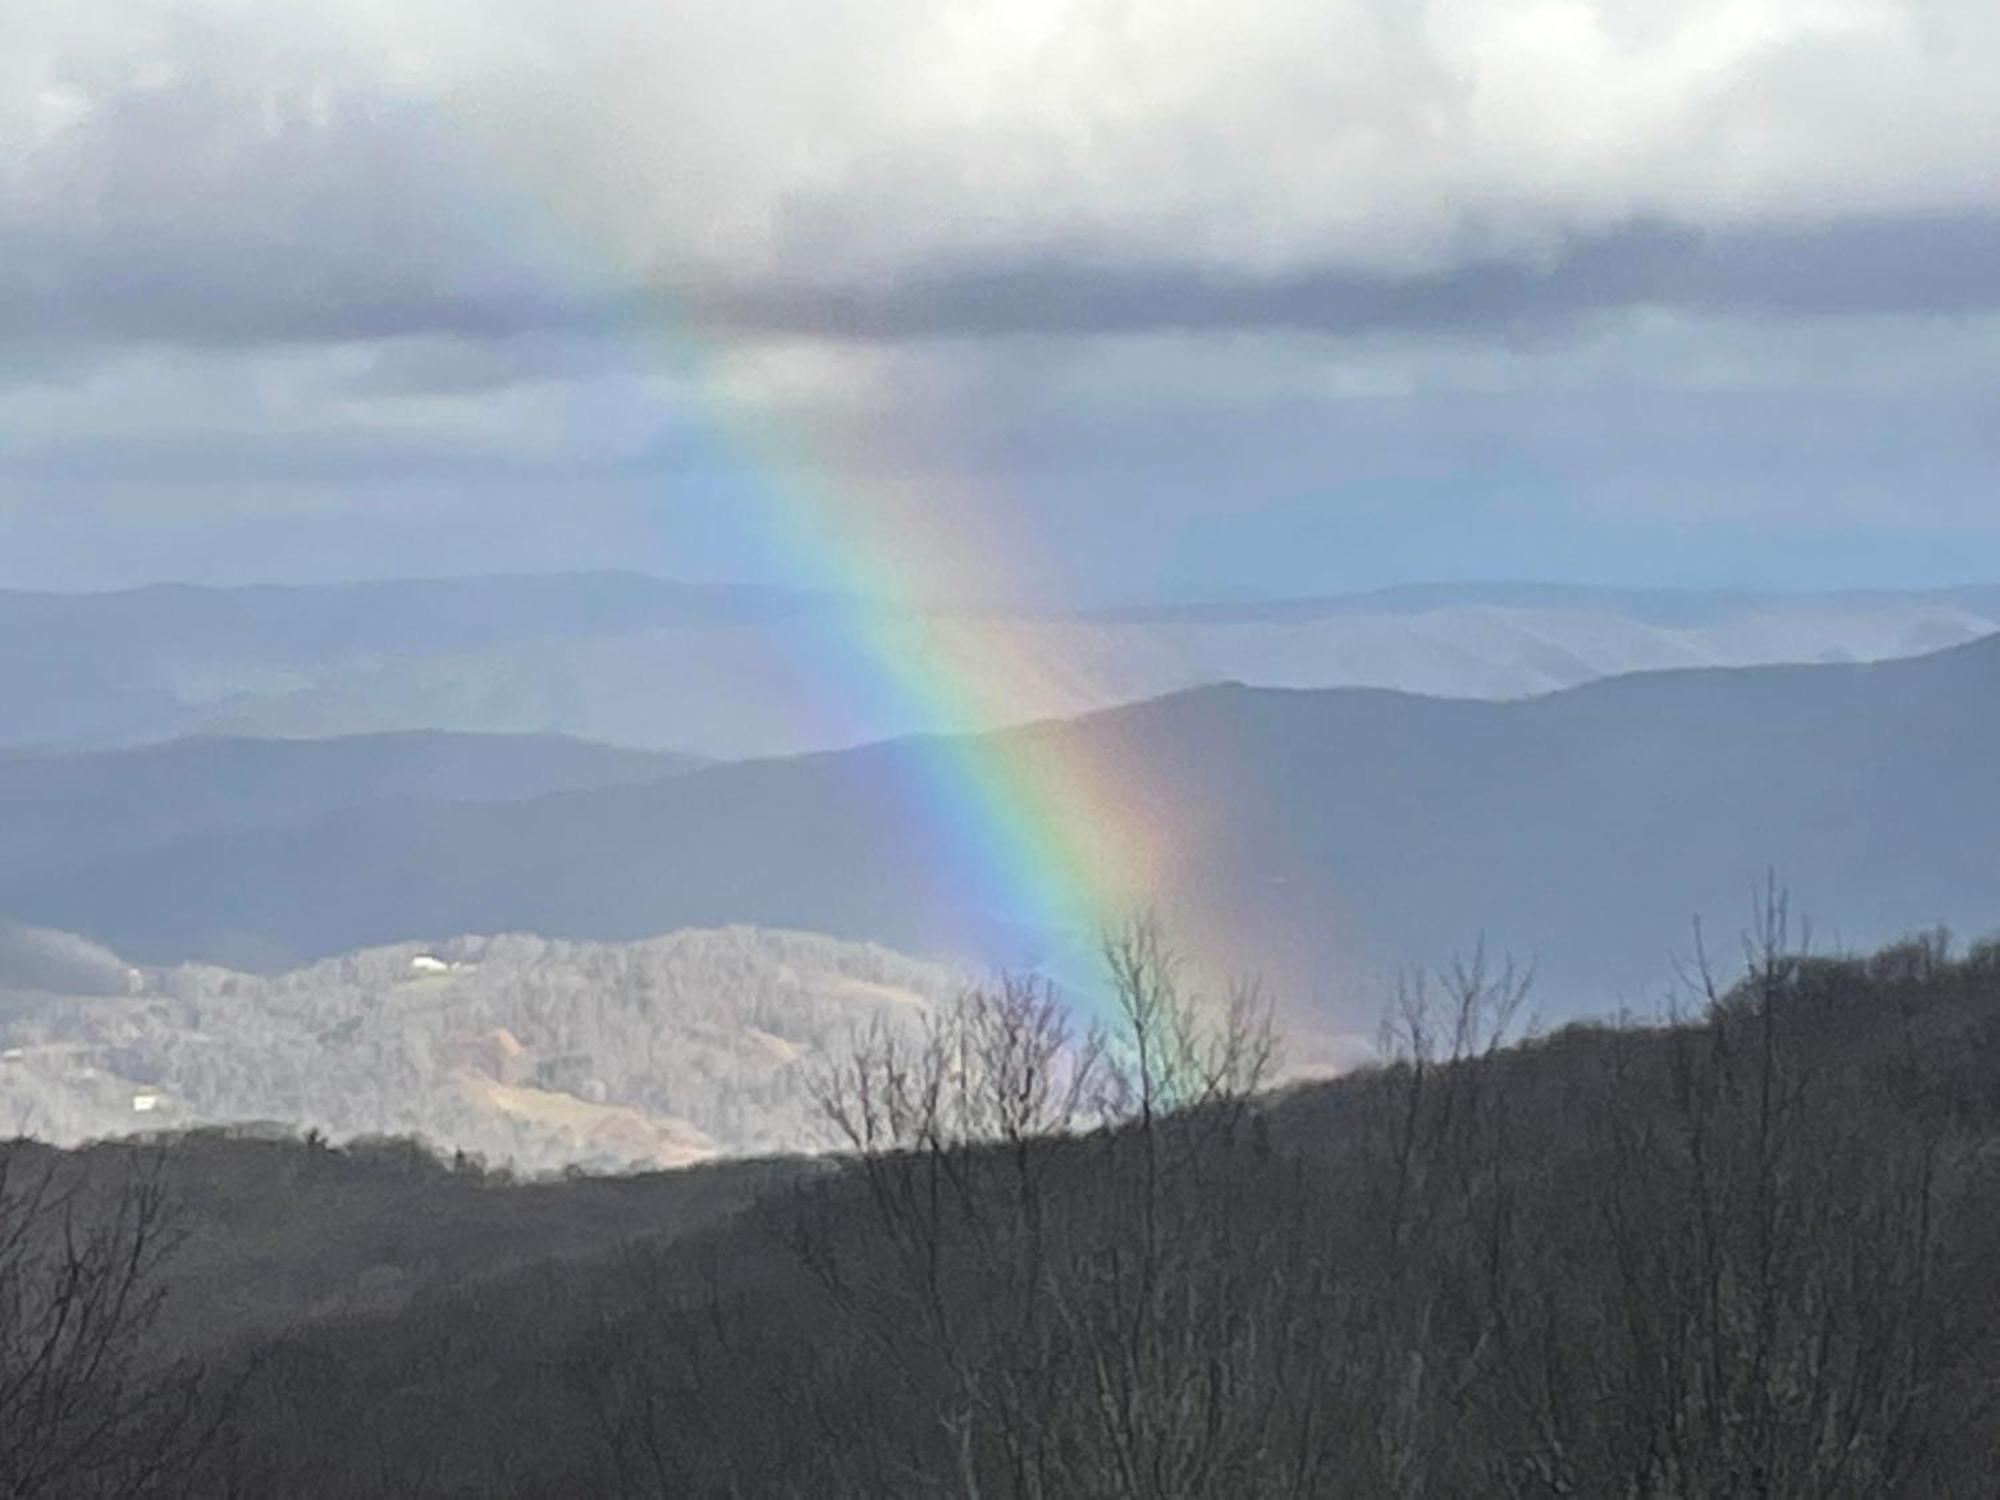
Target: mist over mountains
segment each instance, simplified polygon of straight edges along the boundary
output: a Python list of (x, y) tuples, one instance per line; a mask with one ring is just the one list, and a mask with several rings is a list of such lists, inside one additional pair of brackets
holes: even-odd
[[(1369, 686), (1456, 697), (1516, 698), (1638, 669), (1887, 658), (1942, 648), (2000, 629), (2000, 589), (1807, 595), (1587, 589), (1545, 585), (1433, 585), (1314, 600), (1154, 607), (1097, 613), (898, 613), (827, 595), (672, 583), (627, 574), (588, 574), (229, 589), (158, 587), (104, 595), (0, 593), (0, 745), (121, 745), (191, 734), (309, 738), (414, 730), (555, 734), (726, 759), (845, 747), (910, 733), (1012, 725), (1076, 714), (1226, 680), (1273, 687)], [(946, 721), (922, 705), (859, 692), (845, 644), (860, 616), (887, 656), (1009, 662), (1014, 669), (964, 684), (969, 724)]]
[[(0, 686), (10, 703), (4, 743), (72, 745), (161, 738), (214, 727), (246, 703), (300, 692), (333, 670), (362, 672), (390, 661), (491, 656), (497, 663), (538, 643), (591, 640), (638, 630), (723, 627), (771, 622), (815, 605), (811, 596), (761, 588), (673, 583), (625, 574), (557, 574), (289, 586), (208, 587), (161, 585), (111, 593), (69, 594), (0, 591)], [(348, 730), (454, 728), (433, 716), (394, 724), (358, 722)]]
[[(1553, 1013), (1644, 1002), (1671, 973), (1698, 915), (1725, 949), (1765, 871), (1776, 869), (1829, 943), (1861, 944), (1940, 922), (1983, 932), (1999, 909), (2000, 637), (1918, 658), (1886, 662), (1635, 674), (1518, 702), (1455, 701), (1373, 690), (1282, 690), (1223, 685), (996, 735), (980, 752), (1032, 780), (1080, 757), (1143, 768), (1128, 814), (1173, 819), (1181, 857), (1157, 904), (1203, 943), (1222, 932), (1304, 1008), (1344, 1030), (1371, 1025), (1383, 978), (1400, 964), (1441, 960), (1476, 943), (1539, 961), (1538, 1001)], [(535, 931), (555, 937), (623, 942), (680, 927), (752, 923), (885, 943), (908, 951), (1032, 965), (1038, 955), (1007, 912), (969, 911), (950, 883), (950, 851), (908, 793), (937, 746), (907, 739), (841, 752), (737, 764), (510, 801), (361, 804), (316, 822), (200, 829), (56, 875), (15, 866), (0, 884), (0, 910), (100, 940), (136, 964), (202, 959), (272, 969), (365, 946), (472, 931)]]

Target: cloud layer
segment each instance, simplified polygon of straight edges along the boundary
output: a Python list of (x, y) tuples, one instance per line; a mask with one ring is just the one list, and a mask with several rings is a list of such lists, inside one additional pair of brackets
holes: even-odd
[[(713, 517), (741, 500), (703, 409), (807, 434), (867, 483), (1015, 497), (1065, 548), (1131, 532), (1134, 517), (1250, 512), (1374, 557), (1391, 531), (1479, 528), (1644, 525), (1676, 512), (1757, 537), (1813, 519), (1869, 528), (1856, 560), (1898, 521), (1942, 546), (2000, 534), (1989, 481), (2000, 343), (1999, 10), (1985, 0), (1159, 0), (826, 0), (826, 4), (466, 0), (0, 0), (0, 512), (30, 541), (4, 582), (117, 578), (60, 557), (122, 516), (149, 537), (168, 515), (212, 526), (220, 574), (282, 569), (269, 516), (344, 515), (383, 537), (440, 533), (476, 504), (520, 506), (524, 554), (594, 562), (593, 535), (628, 549), (634, 495), (673, 490), (655, 566), (752, 567)], [(1544, 572), (1612, 555), (1610, 532)], [(1239, 579), (1261, 568), (1245, 551), (1220, 565)]]
[(2000, 100), (1985, 63), (2000, 51), (2000, 10), (1971, 0), (1667, 0), (1663, 3), (1114, 3), (864, 0), (819, 5), (370, 3), (89, 0), (36, 8), (16, 0), (0, 133), (10, 167), (0, 188), (0, 315), (11, 332), (217, 340), (511, 330), (655, 295), (752, 327), (862, 335), (1231, 324), (1330, 327), (1503, 322), (1637, 300), (1798, 311), (1991, 304), (2000, 275)]

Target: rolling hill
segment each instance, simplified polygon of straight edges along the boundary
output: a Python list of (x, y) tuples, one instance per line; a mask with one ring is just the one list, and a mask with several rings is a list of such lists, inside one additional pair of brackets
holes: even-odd
[(189, 835), (309, 823), (355, 808), (407, 801), (506, 801), (560, 791), (642, 782), (678, 773), (698, 764), (690, 757), (617, 749), (554, 736), (506, 736), (413, 732), (313, 741), (195, 738), (129, 749), (64, 753), (0, 750), (0, 880), (48, 879)]
[(825, 1142), (810, 1075), (871, 1025), (910, 1022), (953, 996), (963, 976), (877, 947), (738, 926), (615, 945), (554, 941), (524, 934), (455, 938), (422, 950), (411, 944), (350, 953), (286, 973), (260, 977), (209, 965), (127, 970), (111, 954), (59, 934), (0, 928), (0, 1121), (60, 1145), (147, 1130), (267, 1121), (337, 1140), (395, 1133), (531, 1171), (581, 1165), (610, 1170), (678, 1166), (716, 1156), (808, 1150)]

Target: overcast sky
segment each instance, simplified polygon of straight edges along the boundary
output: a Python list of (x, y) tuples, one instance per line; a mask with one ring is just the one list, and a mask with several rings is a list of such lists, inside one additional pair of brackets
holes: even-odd
[(1531, 577), (1625, 583), (1898, 584), (2000, 578), (2000, 7), (1991, 0), (1084, 0), (0, 0), (0, 586), (60, 587), (618, 566), (688, 577), (816, 581), (814, 558), (773, 539), (804, 496), (866, 533), (921, 513), (932, 533), (976, 537), (995, 590), (1048, 589), (1098, 600), (1316, 591), (1434, 578)]

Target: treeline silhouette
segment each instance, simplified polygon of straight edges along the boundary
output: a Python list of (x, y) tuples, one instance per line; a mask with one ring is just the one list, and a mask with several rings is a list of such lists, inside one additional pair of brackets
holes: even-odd
[(1272, 1091), (1276, 1041), (1256, 992), (1196, 996), (1152, 931), (1134, 928), (1107, 948), (1117, 1005), (1103, 1032), (1084, 1031), (1045, 989), (1017, 982), (974, 994), (923, 1032), (880, 1030), (822, 1077), (820, 1107), (846, 1148), (837, 1161), (735, 1164), (631, 1179), (520, 1183), (404, 1146), (196, 1137), (61, 1152), (10, 1146), (0, 1267), (0, 1491), (10, 1495), (1247, 1497), (1985, 1497), (2000, 1433), (2000, 944), (1955, 955), (1941, 935), (1855, 959), (1800, 956), (1773, 901), (1727, 986), (1699, 966), (1686, 1014), (1517, 1039), (1526, 982), (1476, 960), (1407, 985), (1385, 1025), (1383, 1064), (1335, 1081)]

